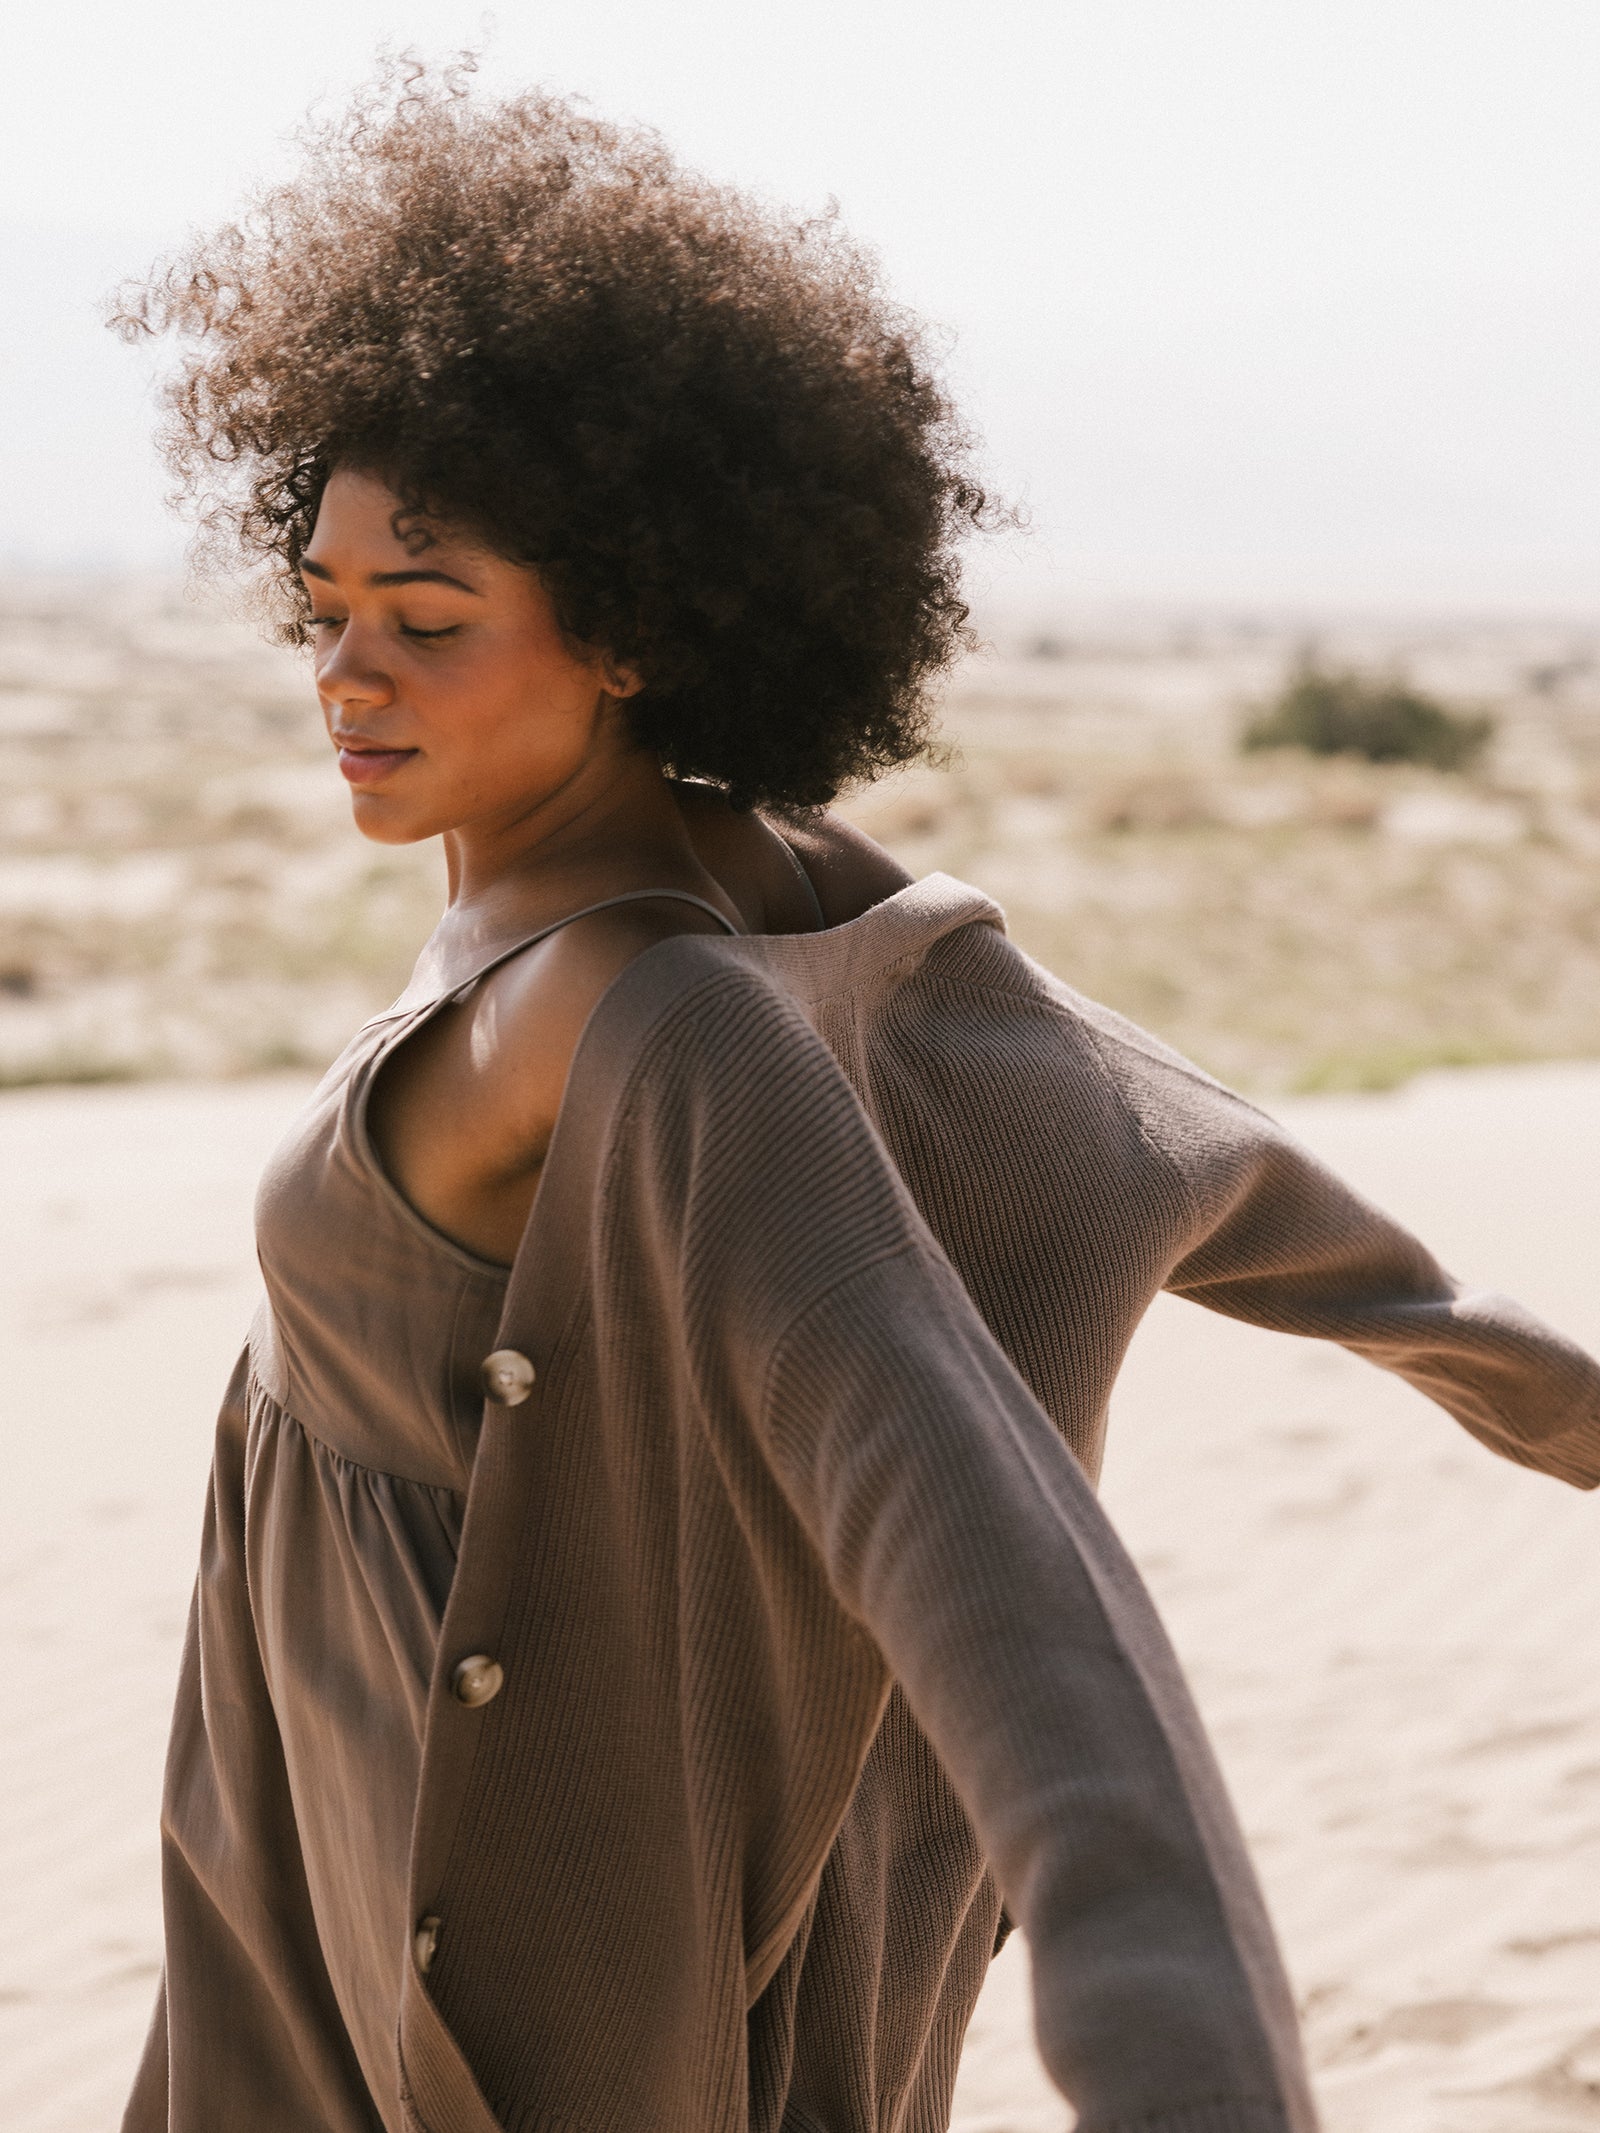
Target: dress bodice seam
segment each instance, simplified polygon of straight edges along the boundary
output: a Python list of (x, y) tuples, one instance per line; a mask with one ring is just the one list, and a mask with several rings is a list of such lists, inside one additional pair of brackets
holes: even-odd
[(252, 1417), (253, 1426), (257, 1425), (260, 1409), (269, 1409), (274, 1419), (297, 1430), (311, 1446), (354, 1474), (372, 1479), (398, 1482), (434, 1495), (464, 1500), (468, 1486), (431, 1481), (378, 1466), (356, 1458), (334, 1446), (300, 1416), (277, 1400), (252, 1367), (248, 1387), (256, 1396), (257, 1414)]

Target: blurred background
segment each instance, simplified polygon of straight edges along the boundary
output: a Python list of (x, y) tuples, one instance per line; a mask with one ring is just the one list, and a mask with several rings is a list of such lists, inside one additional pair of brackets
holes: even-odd
[[(834, 199), (907, 301), (938, 324), (993, 481), (1029, 524), (973, 553), (971, 595), (988, 650), (958, 677), (946, 713), (955, 766), (893, 781), (855, 809), (917, 869), (950, 867), (999, 895), (1028, 947), (1228, 1076), (1266, 1090), (1387, 1085), (1423, 1065), (1600, 1051), (1600, 128), (1600, 14), (1585, 0), (1339, 0), (1310, 10), (1271, 0), (881, 0), (742, 6), (731, 0), (552, 0), (487, 17), (449, 0), (111, 8), (66, 1), (8, 19), (0, 177), (0, 845), (0, 1082), (221, 1073), (320, 1060), (400, 983), (441, 894), (434, 853), (378, 853), (350, 836), (302, 665), (181, 587), (182, 545), (150, 447), (152, 354), (125, 350), (99, 324), (107, 289), (290, 165), (296, 120), (364, 77), (379, 46), (482, 46), (489, 85), (542, 81), (659, 125), (690, 161), (807, 211)], [(1243, 752), (1243, 732), (1304, 674), (1358, 688), (1332, 726), (1287, 722), (1280, 747)], [(1451, 754), (1382, 708), (1404, 684), (1480, 736)]]
[[(255, 1170), (322, 1063), (399, 988), (443, 898), (439, 856), (357, 839), (301, 659), (263, 644), (215, 588), (193, 591), (150, 445), (156, 364), (100, 325), (107, 292), (293, 163), (295, 123), (369, 76), (378, 48), (479, 49), (488, 87), (544, 84), (658, 126), (689, 162), (807, 212), (834, 200), (903, 299), (936, 323), (989, 477), (1027, 522), (972, 553), (969, 589), (984, 645), (954, 678), (943, 713), (951, 754), (846, 802), (917, 873), (941, 866), (988, 888), (1032, 952), (1264, 1100), (1443, 1251), (1600, 1342), (1600, 790), (1600, 7), (1572, 0), (511, 0), (493, 17), (456, 0), (53, 0), (0, 22), (0, 1190), (1, 1643), (12, 1722), (0, 1747), (0, 1858), (14, 1923), (0, 1975), (0, 2120), (24, 2133), (114, 2126), (159, 1968), (155, 1799), (216, 1399), (255, 1292), (247, 1210)], [(1600, 1566), (1582, 1501), (1496, 1466), (1414, 1398), (1355, 1364), (1158, 1306), (1120, 1390), (1106, 1492), (1190, 1666), (1284, 1929), (1334, 2133), (1567, 2133), (1600, 2126), (1600, 1703), (1593, 1686)], [(957, 2122), (965, 2133), (1060, 2133), (1067, 2115), (1030, 2058), (1024, 1950), (1013, 1943), (975, 2029)]]

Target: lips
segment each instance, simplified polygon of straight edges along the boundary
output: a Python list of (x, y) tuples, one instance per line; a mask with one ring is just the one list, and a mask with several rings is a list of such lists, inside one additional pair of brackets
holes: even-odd
[(338, 744), (338, 763), (341, 773), (351, 785), (369, 787), (379, 784), (412, 759), (419, 751), (412, 749), (390, 749), (376, 748), (352, 738)]

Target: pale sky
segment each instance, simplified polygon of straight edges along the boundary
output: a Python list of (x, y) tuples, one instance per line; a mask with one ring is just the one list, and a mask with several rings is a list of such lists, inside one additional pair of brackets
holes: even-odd
[[(879, 250), (897, 292), (952, 332), (951, 375), (986, 441), (987, 471), (1030, 510), (1034, 531), (979, 558), (975, 588), (992, 603), (1047, 615), (1102, 601), (1600, 612), (1600, 4), (1591, 0), (742, 0), (507, 0), (490, 23), (489, 81), (575, 89), (608, 114), (648, 119), (698, 166), (803, 208), (836, 196), (851, 230)], [(95, 297), (186, 229), (226, 215), (251, 183), (286, 167), (288, 130), (314, 97), (347, 91), (385, 40), (437, 53), (483, 38), (483, 9), (451, 0), (57, 0), (8, 13), (0, 35), (0, 555), (27, 566), (160, 564), (177, 552), (151, 454), (141, 364), (97, 325)]]

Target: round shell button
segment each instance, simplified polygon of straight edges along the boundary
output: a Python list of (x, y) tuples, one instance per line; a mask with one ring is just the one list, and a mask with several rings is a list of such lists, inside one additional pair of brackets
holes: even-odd
[(418, 1970), (424, 1977), (428, 1974), (436, 1954), (441, 1928), (441, 1919), (435, 1915), (426, 1915), (418, 1921), (413, 1938), (413, 1952)]
[(494, 1659), (484, 1654), (473, 1654), (462, 1659), (453, 1670), (451, 1686), (457, 1701), (470, 1708), (477, 1708), (490, 1702), (499, 1693), (504, 1681), (503, 1669)]
[(486, 1396), (494, 1402), (509, 1407), (519, 1405), (529, 1397), (536, 1375), (534, 1367), (527, 1357), (518, 1351), (509, 1348), (495, 1351), (486, 1357), (482, 1365), (482, 1380)]

